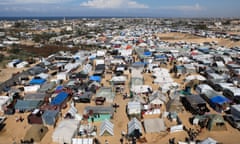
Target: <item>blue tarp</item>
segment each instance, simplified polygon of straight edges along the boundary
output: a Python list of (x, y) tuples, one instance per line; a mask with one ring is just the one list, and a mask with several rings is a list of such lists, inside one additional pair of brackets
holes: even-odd
[(209, 48), (205, 47), (200, 47), (202, 48), (198, 48), (198, 51), (205, 53), (209, 53), (210, 49), (209, 51)]
[(101, 82), (101, 77), (99, 76), (90, 76), (90, 80), (93, 81)]
[(230, 102), (231, 101), (227, 98), (223, 96), (215, 96), (210, 99), (210, 101), (213, 103), (218, 104), (222, 105), (221, 104)]
[(43, 79), (39, 78), (41, 79), (34, 79), (36, 78), (32, 79), (29, 83), (31, 85), (41, 85), (47, 80)]
[(63, 103), (67, 98), (68, 97), (68, 93), (64, 92), (60, 92), (51, 102), (51, 105), (59, 105)]
[(63, 89), (64, 87), (60, 85), (61, 86), (57, 86), (55, 90), (55, 91), (59, 91)]
[(145, 51), (144, 54), (144, 56), (151, 56), (153, 54), (149, 51)]

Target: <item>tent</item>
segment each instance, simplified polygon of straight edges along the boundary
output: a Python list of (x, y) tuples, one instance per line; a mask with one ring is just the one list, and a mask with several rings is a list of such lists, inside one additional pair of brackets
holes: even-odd
[(193, 80), (203, 81), (207, 79), (206, 78), (200, 75), (192, 75), (188, 76), (185, 78), (186, 82), (189, 82)]
[(134, 102), (128, 102), (127, 105), (127, 114), (130, 116), (137, 116), (139, 119), (141, 116), (141, 103), (139, 102), (132, 101)]
[(33, 125), (28, 129), (23, 139), (23, 140), (26, 144), (28, 142), (30, 143), (31, 141), (36, 142), (40, 142), (47, 132), (48, 130), (48, 128), (42, 125), (36, 124)]
[(105, 135), (109, 135), (113, 136), (114, 134), (114, 129), (113, 131), (114, 126), (110, 121), (106, 119), (106, 120), (103, 121), (100, 127), (100, 134), (98, 135), (102, 136)]
[(96, 96), (97, 97), (105, 97), (106, 98), (106, 102), (112, 103), (113, 102), (115, 97), (115, 93), (113, 91), (111, 87), (102, 87), (97, 91)]
[(68, 97), (68, 93), (64, 92), (60, 92), (56, 97), (55, 96), (51, 102), (51, 105), (61, 105)]
[(161, 132), (166, 131), (166, 127), (164, 123), (164, 120), (159, 118), (156, 118), (152, 119), (144, 119), (144, 120), (143, 122), (146, 133), (150, 133)]
[(183, 125), (182, 124), (180, 125), (171, 126), (170, 128), (170, 133), (176, 132), (183, 131)]
[(137, 93), (135, 94), (144, 93), (148, 93), (152, 91), (152, 90), (151, 86), (147, 85), (134, 85), (136, 86), (132, 86), (131, 91), (132, 92)]
[(216, 104), (222, 105), (222, 104), (226, 103), (230, 103), (231, 101), (227, 98), (223, 96), (215, 96), (211, 98), (210, 99), (211, 103)]
[(101, 82), (101, 77), (99, 76), (90, 76), (89, 80), (94, 81)]
[(21, 111), (28, 111), (38, 108), (38, 107), (40, 103), (40, 101), (37, 101), (33, 100), (35, 101), (29, 100), (22, 100), (18, 99), (15, 105), (15, 109)]
[(42, 120), (44, 125), (54, 125), (55, 124), (59, 114), (59, 111), (55, 110), (45, 110), (42, 116)]
[(73, 137), (77, 135), (77, 130), (79, 126), (80, 122), (75, 120), (69, 119), (64, 119), (66, 120), (62, 120), (55, 129), (52, 135), (52, 141), (56, 143), (62, 144), (66, 143), (71, 144), (72, 140)]
[(207, 127), (209, 131), (222, 131), (227, 130), (227, 128), (224, 120), (222, 116), (217, 114), (211, 114), (213, 115), (208, 115), (209, 119), (207, 123)]
[(94, 144), (94, 142), (93, 138), (73, 138), (72, 140), (72, 144)]
[(136, 119), (138, 118), (133, 118), (128, 124), (128, 134), (130, 137), (134, 137), (139, 138), (142, 134), (141, 122), (138, 120)]
[(38, 101), (44, 101), (45, 96), (46, 98), (46, 93), (29, 93), (24, 96), (24, 100), (32, 100), (35, 101), (33, 100)]

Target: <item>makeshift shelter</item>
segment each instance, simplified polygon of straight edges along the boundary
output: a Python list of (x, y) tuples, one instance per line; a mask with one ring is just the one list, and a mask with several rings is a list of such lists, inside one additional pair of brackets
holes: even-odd
[(207, 127), (209, 131), (222, 131), (227, 130), (227, 128), (224, 120), (222, 116), (221, 115), (213, 114), (212, 115), (208, 115), (209, 121), (208, 119)]
[(204, 114), (205, 112), (209, 112), (209, 110), (206, 105), (206, 102), (198, 95), (188, 95), (184, 97), (182, 97), (181, 101), (182, 99), (182, 102), (186, 109), (187, 110), (194, 114)]
[(55, 124), (57, 120), (59, 115), (59, 111), (57, 110), (45, 110), (42, 116), (42, 120), (44, 125), (48, 125), (52, 126), (55, 125)]
[(41, 142), (42, 139), (48, 131), (48, 128), (42, 125), (41, 125), (36, 124), (32, 125), (32, 127), (28, 129), (23, 139), (23, 142), (26, 143)]
[(101, 77), (99, 76), (90, 76), (89, 80), (92, 81), (102, 82), (101, 81)]
[(24, 92), (27, 93), (31, 93), (36, 92), (40, 89), (40, 85), (30, 85), (28, 86), (24, 86)]
[[(144, 83), (143, 77), (131, 77), (130, 82), (130, 88), (132, 88), (137, 85), (143, 85)], [(134, 75), (135, 75), (135, 74), (134, 73)]]
[(160, 108), (163, 104), (167, 102), (167, 97), (159, 91), (156, 91), (154, 92), (150, 95), (148, 99), (149, 99), (149, 103), (152, 109), (153, 108)]
[(210, 106), (214, 108), (216, 111), (221, 112), (229, 109), (229, 106), (231, 102), (229, 99), (223, 96), (219, 95), (220, 96), (215, 96), (211, 98), (210, 99)]
[(42, 119), (41, 117), (43, 112), (38, 109), (36, 109), (28, 115), (27, 119), (29, 124), (43, 124)]
[(64, 119), (66, 120), (62, 120), (55, 129), (52, 135), (52, 141), (60, 144), (64, 144), (66, 143), (71, 144), (72, 140), (72, 138), (76, 136), (78, 131), (77, 132), (80, 122), (75, 120), (69, 119)]
[(28, 83), (31, 85), (42, 85), (46, 80), (47, 79), (38, 78), (34, 78)]
[(47, 82), (42, 85), (41, 86), (38, 90), (38, 92), (43, 93), (50, 92), (55, 88), (56, 84), (55, 82)]
[(84, 115), (87, 116), (87, 117), (90, 122), (92, 117), (94, 120), (95, 121), (102, 121), (106, 119), (111, 119), (113, 117), (114, 111), (114, 110), (112, 106), (86, 106), (84, 110)]
[(100, 127), (100, 131), (99, 135), (101, 136), (105, 135), (103, 136), (111, 136), (109, 135), (113, 136), (114, 134), (114, 129), (113, 131), (114, 126), (110, 121), (106, 119), (106, 120), (103, 121)]
[(113, 102), (115, 97), (115, 93), (113, 91), (111, 87), (102, 87), (97, 91), (96, 96), (97, 97), (105, 97), (106, 98), (106, 102), (112, 103)]
[(183, 131), (183, 125), (182, 124), (180, 125), (171, 126), (170, 128), (170, 133), (179, 132)]
[(56, 97), (54, 97), (50, 104), (56, 106), (60, 106), (61, 107), (63, 103), (67, 100), (68, 96), (68, 93), (64, 92), (60, 92)]
[(35, 101), (29, 100), (22, 100), (18, 99), (14, 107), (15, 107), (15, 110), (22, 111), (30, 111), (35, 109), (39, 107), (40, 103), (40, 101), (37, 101), (33, 100)]
[(135, 85), (134, 87), (133, 85), (130, 91), (137, 94), (146, 93), (151, 93), (152, 91), (152, 87), (148, 85)]
[(128, 102), (127, 105), (127, 115), (131, 118), (132, 117), (136, 117), (140, 119), (141, 117), (141, 108), (142, 110), (141, 106), (142, 107), (140, 102), (136, 102), (134, 101), (132, 102)]
[(133, 118), (128, 124), (128, 136), (133, 137), (140, 138), (140, 137), (142, 134), (142, 130), (141, 123), (137, 118)]
[(184, 107), (181, 101), (180, 100), (180, 96), (176, 95), (176, 96), (168, 101), (166, 105), (166, 108), (168, 112), (180, 112), (184, 110)]
[(124, 85), (127, 79), (125, 76), (116, 76), (112, 77), (112, 79), (110, 81), (111, 84), (114, 85)]
[(146, 133), (152, 133), (159, 132), (157, 133), (161, 132), (166, 131), (166, 127), (164, 123), (164, 120), (159, 118), (156, 118), (152, 119), (144, 119), (144, 120), (143, 122)]
[(46, 93), (29, 93), (24, 96), (24, 100), (40, 101), (44, 101), (45, 97), (46, 97)]
[(93, 138), (73, 138), (72, 140), (72, 144), (94, 144), (94, 142)]

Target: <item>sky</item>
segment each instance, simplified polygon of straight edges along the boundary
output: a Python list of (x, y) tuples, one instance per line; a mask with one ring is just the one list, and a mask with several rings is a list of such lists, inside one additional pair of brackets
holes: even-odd
[(48, 17), (57, 16), (79, 16), (83, 17), (88, 16), (103, 16), (112, 17), (116, 16), (129, 17), (240, 17), (240, 0), (0, 0), (0, 17), (6, 17), (10, 16), (14, 17), (33, 16), (50, 16)]

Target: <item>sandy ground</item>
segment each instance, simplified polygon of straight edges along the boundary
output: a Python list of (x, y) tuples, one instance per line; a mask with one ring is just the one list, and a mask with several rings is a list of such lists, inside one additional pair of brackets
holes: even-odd
[[(14, 142), (19, 143), (24, 136), (27, 130), (32, 125), (27, 124), (27, 117), (28, 113), (21, 114), (17, 113), (14, 115), (9, 115), (5, 121), (6, 125), (0, 132), (0, 144), (9, 144)], [(130, 100), (128, 99), (123, 100), (122, 95), (116, 95), (114, 102), (120, 105), (115, 114), (113, 119), (111, 120), (114, 124), (114, 136), (99, 136), (99, 131), (97, 133), (97, 138), (104, 144), (104, 140), (108, 140), (110, 144), (116, 144), (120, 143), (121, 131), (127, 132), (127, 124), (129, 121), (125, 112), (126, 103)], [(216, 140), (225, 144), (238, 144), (240, 139), (240, 133), (238, 130), (234, 129), (227, 123), (227, 131), (219, 131), (215, 132), (204, 129), (202, 133), (196, 139), (204, 139), (208, 137), (212, 137)], [(187, 132), (182, 132), (170, 133), (166, 132), (164, 133), (152, 133), (148, 134), (144, 133), (142, 137), (145, 137), (147, 141), (146, 144), (168, 144), (169, 138), (175, 137), (177, 142), (178, 140), (183, 141), (187, 135)], [(14, 73), (20, 70), (16, 69), (5, 69), (1, 70), (0, 75), (0, 81), (3, 81), (9, 79), (13, 73)], [(180, 119), (187, 128), (196, 128), (190, 124), (188, 120), (192, 115), (185, 111), (179, 114)], [(42, 138), (41, 144), (54, 144), (51, 137), (54, 130), (53, 128), (49, 128), (49, 130), (43, 139)], [(144, 74), (145, 84), (148, 84), (152, 86), (154, 91), (160, 86), (152, 84), (152, 79), (150, 74)], [(76, 107), (81, 115), (85, 106), (89, 105), (89, 104), (76, 103)], [(109, 86), (108, 80), (112, 77), (108, 73), (103, 80), (104, 86)], [(16, 118), (20, 116), (24, 118), (24, 122), (16, 122)], [(174, 124), (169, 121), (170, 120), (165, 119), (166, 126), (168, 127)], [(152, 115), (150, 116), (144, 116), (144, 118), (157, 118), (161, 115)], [(129, 88), (128, 85), (129, 81), (126, 82), (125, 92), (129, 92)], [(101, 122), (95, 122), (94, 125), (96, 125), (99, 130)], [(198, 42), (202, 41), (206, 41), (206, 39), (200, 39), (196, 38)], [(171, 37), (175, 34), (170, 34), (165, 37)], [(176, 79), (177, 82), (181, 83), (181, 79)], [(91, 105), (95, 105), (92, 101)], [(126, 139), (123, 143), (127, 143)], [(181, 35), (182, 38), (186, 37)], [(191, 41), (195, 41), (192, 38)], [(104, 105), (109, 105), (108, 103)], [(62, 119), (60, 118), (58, 122)], [(138, 142), (139, 144), (142, 142)]]

